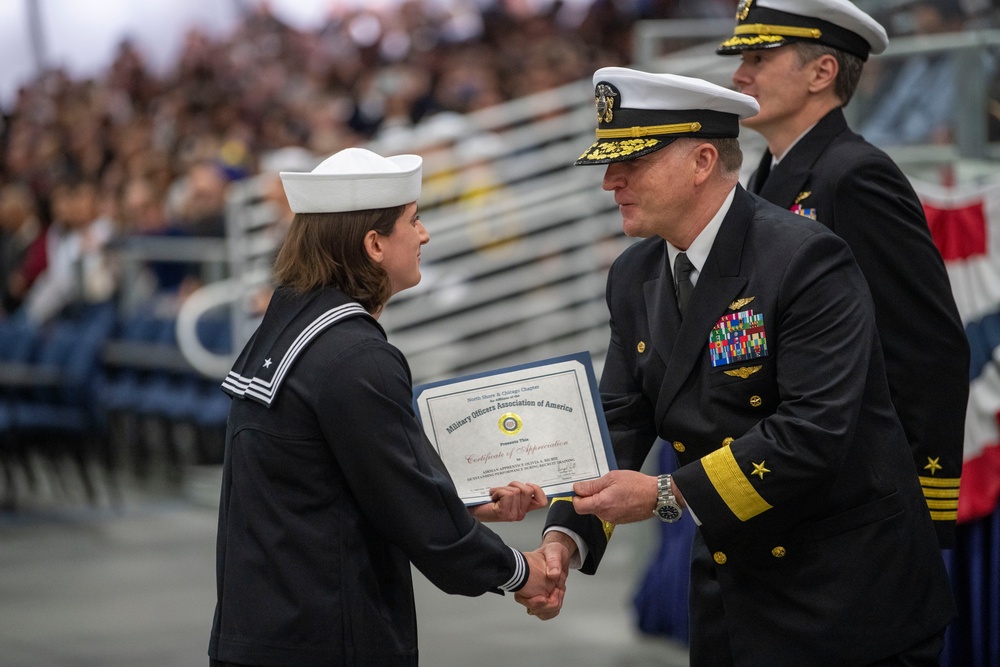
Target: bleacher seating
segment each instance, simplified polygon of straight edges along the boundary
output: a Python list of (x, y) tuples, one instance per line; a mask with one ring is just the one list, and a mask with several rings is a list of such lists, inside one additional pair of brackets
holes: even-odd
[[(120, 475), (128, 474), (142, 480), (154, 470), (172, 481), (181, 481), (184, 465), (220, 463), (229, 399), (220, 389), (219, 378), (202, 375), (183, 356), (177, 346), (175, 318), (157, 316), (145, 310), (124, 313), (116, 302), (75, 306), (51, 322), (39, 327), (16, 315), (0, 322), (0, 460), (3, 508), (14, 509), (43, 494), (60, 503), (121, 503)], [(198, 323), (198, 334), (207, 348), (227, 355), (232, 348), (230, 319), (209, 316)]]
[(0, 386), (2, 393), (0, 415), (0, 429), (7, 486), (5, 496), (6, 506), (16, 506), (19, 501), (18, 479), (22, 477), (30, 492), (39, 486), (39, 472), (49, 472), (51, 485), (61, 493), (69, 493), (69, 486), (63, 473), (68, 460), (76, 470), (88, 501), (97, 502), (98, 491), (92, 471), (94, 467), (103, 472), (107, 493), (113, 498), (117, 497), (117, 487), (105, 432), (106, 420), (95, 399), (94, 387), (99, 384), (100, 355), (114, 322), (113, 303), (76, 306), (52, 322), (37, 327), (20, 318), (11, 318), (0, 323)]

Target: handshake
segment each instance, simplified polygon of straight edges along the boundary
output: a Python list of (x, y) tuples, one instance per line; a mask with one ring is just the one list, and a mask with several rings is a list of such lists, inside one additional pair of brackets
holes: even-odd
[[(577, 514), (593, 514), (605, 521), (615, 524), (629, 523), (650, 518), (657, 501), (657, 478), (634, 471), (614, 470), (598, 479), (575, 483), (573, 504)], [(527, 608), (527, 613), (542, 620), (548, 620), (558, 615), (563, 603), (570, 563), (578, 548), (576, 541), (566, 533), (551, 529), (544, 536), (540, 547), (534, 551), (523, 553), (529, 565), (529, 580), (515, 595), (515, 600)], [(538, 486), (512, 482), (509, 486), (494, 490), (495, 505), (504, 504), (509, 508), (505, 511), (495, 509), (473, 513), (482, 520), (520, 521), (527, 512), (546, 506), (544, 493)]]
[(577, 548), (573, 540), (565, 533), (550, 531), (545, 537), (542, 544), (537, 550), (525, 553), (530, 568), (528, 581), (515, 595), (515, 600), (527, 608), (527, 613), (542, 620), (548, 620), (558, 615), (561, 609), (566, 590), (566, 584), (571, 556)]
[[(534, 615), (543, 620), (555, 617), (561, 610), (570, 559), (577, 547), (571, 538), (561, 533), (550, 533), (537, 550), (524, 553), (529, 569), (529, 579), (515, 595), (516, 600), (527, 607), (529, 615)], [(505, 486), (490, 489), (491, 502), (469, 508), (471, 515), (483, 522), (521, 521), (528, 512), (547, 507), (547, 497), (539, 485), (513, 481)]]

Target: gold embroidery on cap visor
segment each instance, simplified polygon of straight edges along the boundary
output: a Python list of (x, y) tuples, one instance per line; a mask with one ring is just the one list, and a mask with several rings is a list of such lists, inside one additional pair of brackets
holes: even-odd
[(787, 38), (821, 39), (822, 31), (818, 29), (792, 26), (772, 25), (758, 23), (739, 25), (734, 29), (734, 36), (719, 45), (720, 49), (739, 47), (757, 47), (766, 48), (783, 44)]
[(640, 151), (648, 151), (663, 142), (657, 139), (628, 139), (615, 141), (611, 140), (600, 141), (591, 146), (587, 151), (579, 157), (577, 161), (610, 161), (631, 156)]
[(643, 139), (642, 137), (653, 135), (689, 134), (698, 132), (703, 126), (698, 122), (671, 124), (596, 130), (597, 143), (591, 146), (577, 161), (606, 162), (628, 157), (640, 152), (648, 152), (659, 147), (662, 142), (657, 139)]
[(785, 37), (778, 35), (758, 35), (751, 37), (734, 36), (720, 44), (719, 48), (750, 47), (769, 48), (767, 47), (779, 46), (785, 43)]

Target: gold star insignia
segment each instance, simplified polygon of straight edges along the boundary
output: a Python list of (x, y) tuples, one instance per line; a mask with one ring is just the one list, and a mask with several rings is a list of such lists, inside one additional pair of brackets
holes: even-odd
[(762, 480), (765, 473), (772, 472), (764, 466), (767, 461), (763, 461), (759, 463), (752, 462), (754, 469), (750, 474), (753, 475), (758, 475)]
[(932, 458), (927, 456), (928, 460), (928, 464), (924, 466), (924, 470), (930, 470), (930, 474), (934, 475), (936, 471), (942, 469), (942, 467), (939, 462), (940, 457)]

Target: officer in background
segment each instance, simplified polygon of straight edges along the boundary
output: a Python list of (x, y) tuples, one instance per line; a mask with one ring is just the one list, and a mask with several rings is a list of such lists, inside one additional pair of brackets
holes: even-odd
[(743, 0), (738, 7), (735, 34), (716, 49), (720, 55), (740, 55), (743, 61), (732, 77), (737, 89), (757, 100), (762, 111), (742, 124), (763, 134), (769, 146), (748, 185), (748, 190), (781, 207), (826, 225), (848, 243), (871, 289), (892, 400), (904, 429), (942, 549), (954, 547), (969, 381), (969, 348), (942, 259), (933, 242), (921, 204), (905, 176), (887, 155), (848, 128), (842, 109), (851, 99), (868, 56), (885, 51), (888, 41), (883, 27), (847, 0)]

